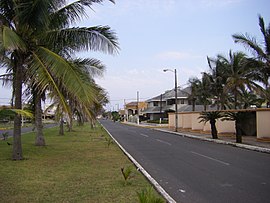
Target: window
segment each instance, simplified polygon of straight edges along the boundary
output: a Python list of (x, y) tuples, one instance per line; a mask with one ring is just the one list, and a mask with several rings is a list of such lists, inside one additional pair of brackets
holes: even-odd
[(184, 104), (184, 102), (185, 104), (184, 99), (182, 99), (180, 100), (181, 104)]
[(170, 100), (172, 99), (168, 100), (167, 101), (167, 105), (171, 105), (175, 104), (175, 100), (174, 99)]

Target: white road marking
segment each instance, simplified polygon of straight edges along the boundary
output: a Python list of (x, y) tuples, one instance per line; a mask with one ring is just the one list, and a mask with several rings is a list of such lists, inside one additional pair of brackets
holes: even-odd
[(191, 151), (191, 153), (195, 154), (202, 157), (215, 161), (228, 166), (231, 165), (229, 163), (225, 162), (222, 161), (208, 156), (198, 153)]
[(180, 192), (185, 193), (186, 191), (182, 189), (179, 189)]
[(168, 142), (158, 139), (156, 139), (157, 141), (171, 146), (172, 144)]
[(142, 134), (139, 134), (145, 137), (150, 137), (148, 135), (140, 133)]

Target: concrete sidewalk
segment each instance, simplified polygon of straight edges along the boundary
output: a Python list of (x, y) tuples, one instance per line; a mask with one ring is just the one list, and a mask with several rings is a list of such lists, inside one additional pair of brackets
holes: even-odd
[(260, 152), (269, 153), (270, 155), (270, 140), (259, 140), (254, 136), (242, 136), (242, 143), (236, 143), (236, 140), (235, 135), (229, 134), (231, 135), (224, 134), (218, 135), (218, 139), (212, 139), (212, 137), (210, 133), (206, 133), (196, 132), (189, 130), (183, 129), (179, 129), (177, 133), (173, 129), (167, 128), (169, 127), (165, 125), (153, 124), (142, 124), (138, 125), (135, 123), (130, 123), (128, 122), (124, 124), (127, 124), (142, 127), (152, 128), (156, 130), (165, 132), (178, 135), (180, 136), (187, 137), (195, 139), (199, 139), (205, 141), (214, 142), (220, 144), (225, 144), (250, 150), (252, 150)]

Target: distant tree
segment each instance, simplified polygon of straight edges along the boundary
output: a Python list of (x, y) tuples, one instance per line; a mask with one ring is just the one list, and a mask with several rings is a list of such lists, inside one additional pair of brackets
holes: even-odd
[(120, 118), (119, 112), (115, 111), (113, 111), (111, 112), (113, 121), (117, 121), (121, 119)]
[(197, 98), (199, 103), (203, 104), (204, 108), (204, 111), (206, 111), (209, 104), (210, 106), (211, 102), (211, 98), (210, 85), (209, 76), (208, 78), (207, 73), (204, 72), (202, 76), (202, 79), (198, 81), (197, 82), (196, 86), (197, 90)]
[(188, 82), (191, 89), (191, 91), (188, 96), (189, 101), (191, 101), (192, 107), (192, 111), (195, 111), (195, 107), (197, 98), (199, 95), (199, 86), (201, 82), (198, 78), (189, 78), (189, 81)]
[(252, 107), (250, 106), (254, 106), (258, 108), (260, 108), (261, 107), (263, 102), (264, 102), (264, 98), (263, 100), (259, 95), (247, 90), (248, 89), (245, 89), (240, 92), (240, 104), (242, 105), (241, 108), (246, 109)]

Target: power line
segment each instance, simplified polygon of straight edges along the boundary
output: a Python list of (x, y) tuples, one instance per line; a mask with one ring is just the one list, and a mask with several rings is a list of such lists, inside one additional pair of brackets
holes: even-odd
[[(116, 101), (120, 101), (127, 100), (125, 101), (130, 100), (128, 101), (133, 100), (137, 100), (137, 98), (131, 98), (127, 99), (123, 98), (124, 99), (115, 99), (111, 100), (111, 99), (109, 100), (114, 102)], [(148, 99), (151, 97), (146, 97), (148, 98), (141, 98), (139, 99), (146, 100), (144, 99)]]

